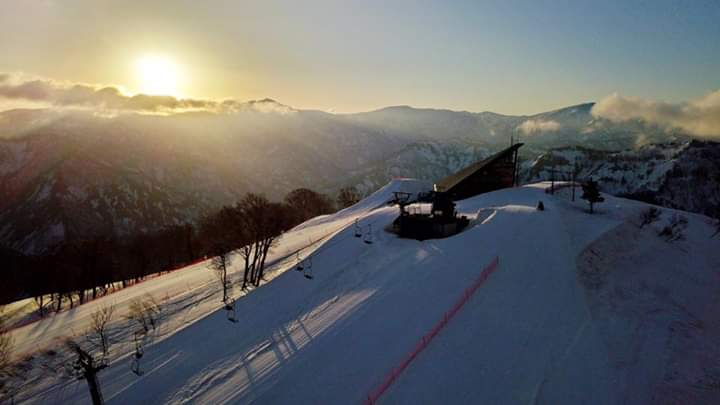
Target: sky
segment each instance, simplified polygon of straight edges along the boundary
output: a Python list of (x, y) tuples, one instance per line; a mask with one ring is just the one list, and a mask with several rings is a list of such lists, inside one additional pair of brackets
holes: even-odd
[[(536, 113), (617, 95), (677, 104), (705, 96), (720, 88), (720, 7), (719, 1), (373, 1), (204, 1), (0, 0), (0, 71), (8, 77), (39, 78), (65, 84), (114, 85), (126, 94), (165, 94), (178, 98), (247, 100), (269, 98), (297, 108), (342, 112), (367, 111), (391, 105), (406, 105), (474, 111), (490, 111), (515, 115)], [(15, 96), (14, 103), (27, 101)]]

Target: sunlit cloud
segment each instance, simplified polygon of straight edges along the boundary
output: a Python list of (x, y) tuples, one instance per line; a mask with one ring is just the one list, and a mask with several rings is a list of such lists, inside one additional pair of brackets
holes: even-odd
[(56, 81), (51, 79), (41, 78), (31, 78), (22, 74), (0, 73), (0, 99), (34, 102), (41, 106), (61, 108), (80, 108), (96, 110), (102, 112), (112, 111), (119, 112), (126, 111), (148, 113), (173, 113), (193, 111), (204, 111), (216, 113), (234, 113), (250, 110), (268, 113), (291, 113), (296, 110), (278, 103), (270, 99), (246, 102), (242, 102), (234, 100), (215, 100), (184, 98), (179, 98), (168, 95), (126, 94), (121, 87)]
[(537, 120), (531, 119), (524, 122), (517, 127), (517, 129), (526, 135), (530, 135), (535, 134), (546, 132), (551, 132), (559, 130), (561, 126), (558, 122), (551, 120)]
[(705, 138), (720, 138), (720, 90), (716, 90), (697, 99), (682, 103), (671, 103), (660, 101), (648, 100), (635, 97), (627, 97), (616, 94), (610, 95), (599, 102), (592, 108), (592, 114), (596, 117), (608, 119), (615, 122), (622, 122), (630, 120), (640, 120), (651, 124), (670, 129), (678, 129), (690, 135)]

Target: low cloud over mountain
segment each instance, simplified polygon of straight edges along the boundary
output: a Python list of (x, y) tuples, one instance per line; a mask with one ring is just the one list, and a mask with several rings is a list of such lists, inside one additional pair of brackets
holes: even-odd
[(616, 94), (610, 95), (596, 104), (592, 110), (592, 114), (596, 117), (604, 118), (617, 122), (623, 122), (636, 119), (662, 127), (677, 129), (684, 131), (691, 135), (704, 138), (720, 139), (720, 90), (716, 90), (697, 99), (682, 103), (671, 103), (660, 101), (647, 100), (635, 97), (627, 97)]
[(234, 112), (249, 109), (265, 112), (292, 112), (288, 107), (278, 105), (269, 99), (246, 103), (233, 100), (224, 100), (220, 101), (188, 98), (177, 98), (172, 96), (152, 95), (141, 94), (131, 95), (125, 94), (118, 86), (63, 82), (42, 78), (30, 78), (20, 74), (0, 73), (0, 98), (33, 102), (43, 106), (80, 108), (107, 111), (128, 111), (150, 113), (168, 113), (194, 111), (225, 112)]
[(523, 122), (518, 128), (522, 133), (526, 135), (530, 135), (542, 132), (548, 132), (555, 131), (559, 130), (561, 126), (558, 122), (551, 120), (546, 121), (544, 120), (537, 120), (531, 119)]

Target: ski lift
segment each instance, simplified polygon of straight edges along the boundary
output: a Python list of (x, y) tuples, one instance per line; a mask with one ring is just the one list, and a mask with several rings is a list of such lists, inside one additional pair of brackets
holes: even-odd
[(131, 371), (138, 376), (140, 376), (143, 374), (142, 370), (140, 370), (139, 358), (135, 357), (132, 362), (131, 367)]
[(236, 316), (235, 307), (235, 300), (233, 299), (229, 299), (231, 300), (226, 301), (225, 306), (227, 320), (234, 323), (237, 323), (238, 321), (235, 316)]
[(355, 220), (354, 231), (354, 235), (356, 238), (360, 238), (362, 235), (362, 230), (358, 222), (358, 219)]
[(363, 239), (364, 243), (368, 244), (372, 244), (373, 243), (372, 236), (372, 231), (371, 224), (368, 224), (368, 230)]
[(142, 340), (138, 338), (139, 333), (135, 332), (134, 336), (135, 340), (135, 353), (131, 365), (131, 371), (135, 374), (139, 376), (143, 374), (142, 370), (140, 368), (140, 361), (144, 354), (144, 348), (143, 350)]
[(295, 270), (300, 272), (304, 270), (303, 262), (300, 257), (298, 252), (297, 255), (297, 264)]
[(312, 256), (310, 256), (304, 261), (306, 261), (306, 265), (303, 274), (305, 278), (311, 280), (314, 278), (313, 275)]

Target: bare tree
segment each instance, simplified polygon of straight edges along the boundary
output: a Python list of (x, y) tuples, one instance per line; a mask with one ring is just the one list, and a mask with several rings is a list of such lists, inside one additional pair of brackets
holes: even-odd
[(135, 322), (141, 329), (144, 333), (148, 333), (156, 329), (159, 325), (161, 309), (153, 297), (148, 295), (145, 299), (137, 299), (131, 302), (127, 318), (128, 319)]
[(245, 270), (242, 289), (246, 287), (247, 283), (258, 286), (263, 277), (266, 258), (278, 236), (292, 224), (291, 210), (286, 204), (269, 202), (264, 196), (253, 194), (248, 194), (238, 203), (237, 208), (242, 221), (240, 226), (242, 230), (244, 246), (240, 248), (240, 255), (245, 259)]
[(231, 284), (228, 277), (228, 267), (231, 262), (229, 251), (220, 253), (211, 260), (210, 266), (215, 270), (222, 287), (223, 297), (222, 299), (223, 303), (227, 303), (229, 296), (229, 291), (231, 288)]
[(300, 223), (310, 218), (320, 215), (332, 213), (333, 211), (332, 201), (327, 196), (306, 188), (298, 188), (287, 194), (285, 198), (285, 204), (292, 210), (295, 219), (294, 223)]
[(93, 313), (90, 329), (86, 335), (89, 341), (96, 346), (100, 347), (102, 355), (102, 361), (105, 361), (109, 355), (110, 342), (108, 338), (108, 332), (107, 327), (113, 316), (114, 310), (114, 306), (106, 306)]
[(669, 220), (667, 225), (658, 232), (658, 236), (662, 237), (668, 242), (673, 242), (685, 239), (685, 231), (687, 227), (688, 223), (687, 218), (683, 216), (678, 214), (674, 214)]
[(15, 392), (15, 388), (12, 379), (13, 375), (11, 367), (11, 358), (13, 343), (10, 335), (6, 328), (5, 321), (3, 316), (0, 312), (0, 401), (8, 400), (8, 402), (13, 402)]
[(640, 212), (640, 214), (638, 227), (641, 229), (645, 226), (649, 225), (659, 220), (661, 216), (661, 212), (658, 208), (654, 207), (650, 207)]
[(28, 364), (20, 365), (18, 360), (13, 359), (14, 342), (8, 327), (7, 317), (3, 315), (3, 306), (0, 304), (0, 404), (14, 404), (16, 396), (24, 390), (28, 383), (24, 375)]
[(133, 334), (135, 346), (135, 352), (131, 366), (131, 370), (138, 375), (142, 374), (140, 362), (144, 354), (144, 348), (148, 341), (151, 337), (150, 333), (159, 327), (159, 322), (161, 313), (161, 309), (152, 296), (148, 296), (145, 300), (138, 299), (132, 302), (130, 306), (127, 318), (137, 324), (138, 328)]
[(0, 324), (0, 373), (2, 373), (7, 369), (10, 364), (11, 355), (12, 349), (12, 338), (7, 330), (5, 330), (4, 325)]
[(108, 337), (108, 326), (113, 316), (114, 310), (114, 306), (106, 306), (93, 313), (91, 325), (86, 331), (82, 342), (69, 339), (66, 342), (67, 347), (77, 357), (69, 370), (71, 375), (81, 380), (86, 380), (93, 404), (98, 405), (104, 402), (97, 374), (103, 369), (107, 367), (111, 343)]
[(337, 197), (337, 204), (340, 209), (344, 208), (349, 207), (355, 204), (360, 201), (360, 195), (356, 188), (352, 186), (348, 187), (345, 187), (340, 190)]
[(711, 216), (713, 217), (713, 225), (715, 229), (714, 233), (710, 236), (710, 238), (714, 238), (715, 236), (720, 235), (720, 203), (718, 203), (715, 207)]
[(260, 242), (259, 247), (261, 251), (259, 266), (258, 275), (255, 281), (257, 287), (264, 274), (265, 264), (269, 251), (283, 231), (289, 227), (292, 221), (289, 208), (285, 205), (280, 203), (270, 203), (266, 208), (264, 221), (262, 221), (263, 229), (259, 232), (260, 238)]
[(249, 281), (249, 275), (253, 270), (254, 264), (252, 261), (253, 256), (252, 256), (254, 244), (252, 242), (249, 236), (246, 235), (243, 245), (239, 249), (238, 251), (244, 262), (244, 269), (242, 282), (241, 289), (245, 290)]
[(270, 204), (269, 200), (261, 195), (249, 193), (236, 205), (238, 216), (241, 222), (239, 226), (242, 237), (243, 247), (240, 248), (240, 254), (243, 258), (245, 263), (243, 278), (242, 288), (245, 289), (248, 283), (255, 286), (260, 260), (262, 256), (262, 242), (267, 213), (267, 208)]
[(240, 243), (238, 235), (240, 231), (240, 222), (238, 209), (231, 207), (223, 207), (219, 212), (206, 218), (201, 225), (201, 233), (205, 239), (206, 249), (213, 257), (210, 266), (216, 273), (221, 284), (223, 295), (222, 301), (226, 303), (228, 299), (228, 293), (231, 286), (229, 281), (228, 272), (228, 268), (231, 262), (231, 251)]
[[(291, 210), (286, 204), (271, 202), (262, 195), (251, 193), (244, 196), (234, 207), (225, 207), (214, 215), (210, 216), (203, 221), (201, 228), (201, 234), (204, 241), (206, 251), (214, 257), (210, 266), (217, 271), (218, 277), (223, 288), (223, 302), (227, 303), (230, 285), (227, 270), (231, 260), (230, 252), (236, 249), (244, 262), (244, 269), (241, 288), (245, 289), (249, 285), (257, 286), (263, 277), (265, 264), (267, 256), (278, 236), (292, 224)], [(297, 194), (305, 195), (304, 191)]]
[(12, 338), (7, 328), (4, 315), (0, 312), (0, 378), (0, 382), (5, 380), (4, 376), (8, 371), (10, 367), (10, 360), (12, 352), (12, 344), (13, 346)]
[(41, 293), (34, 297), (34, 302), (38, 310), (39, 315), (41, 318), (45, 316), (45, 302), (44, 298), (45, 298), (44, 294)]

